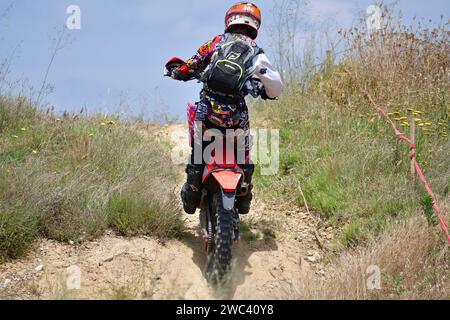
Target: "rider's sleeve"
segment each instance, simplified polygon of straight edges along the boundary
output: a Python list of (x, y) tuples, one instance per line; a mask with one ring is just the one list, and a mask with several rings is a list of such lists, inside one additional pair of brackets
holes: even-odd
[(261, 80), (264, 86), (266, 93), (269, 98), (276, 98), (280, 95), (282, 91), (283, 85), (280, 74), (274, 68), (264, 53), (257, 55), (254, 59), (255, 72), (254, 76)]
[(192, 79), (196, 75), (204, 71), (209, 64), (215, 47), (220, 40), (222, 36), (216, 36), (211, 40), (202, 45), (197, 51), (195, 55), (185, 62), (187, 63), (181, 66), (173, 71), (172, 75), (173, 79), (185, 81)]

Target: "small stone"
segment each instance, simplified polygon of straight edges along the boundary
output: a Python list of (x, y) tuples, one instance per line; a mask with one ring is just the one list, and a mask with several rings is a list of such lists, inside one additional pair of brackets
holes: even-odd
[(308, 250), (307, 254), (308, 256), (312, 256), (316, 255), (316, 252), (312, 250)]
[(321, 276), (325, 276), (326, 273), (325, 272), (323, 269), (319, 269), (321, 270), (317, 271), (317, 274)]
[(309, 250), (307, 256), (308, 254), (307, 261), (314, 263), (318, 262), (321, 258), (320, 254), (317, 252), (313, 250)]
[(3, 288), (7, 288), (11, 283), (12, 282), (11, 279), (5, 279), (2, 285)]
[(72, 245), (74, 245), (74, 241), (73, 240), (69, 240), (69, 244)]
[(99, 262), (99, 266), (103, 266), (106, 263), (112, 262), (116, 257), (122, 254), (123, 254), (125, 253), (121, 253), (119, 254), (110, 256), (106, 258)]
[(35, 267), (35, 271), (37, 272), (41, 272), (44, 268), (44, 265), (40, 264), (42, 265), (37, 265), (39, 266)]

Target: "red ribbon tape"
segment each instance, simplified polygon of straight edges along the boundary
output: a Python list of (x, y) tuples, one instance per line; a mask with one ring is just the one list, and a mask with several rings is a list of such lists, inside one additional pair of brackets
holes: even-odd
[[(397, 138), (406, 142), (410, 145), (411, 155), (411, 160), (414, 161), (415, 170), (420, 179), (424, 186), (427, 192), (433, 200), (433, 208), (439, 219), (441, 225), (445, 233), (450, 245), (450, 235), (448, 227), (443, 215), (442, 214), (439, 209), (436, 198), (429, 185), (418, 162), (415, 160), (416, 154), (414, 150), (416, 149), (416, 144), (414, 143), (408, 138), (402, 134), (395, 124), (390, 118), (385, 110), (376, 102), (373, 99), (369, 93), (358, 85), (359, 89), (366, 98), (370, 101), (372, 105), (388, 122), (391, 126)], [(351, 71), (347, 70), (346, 71), (355, 82), (357, 83), (355, 75)]]

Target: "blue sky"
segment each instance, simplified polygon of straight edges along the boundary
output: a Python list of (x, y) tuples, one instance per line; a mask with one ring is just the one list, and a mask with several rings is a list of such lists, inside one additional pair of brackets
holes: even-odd
[[(186, 103), (197, 99), (200, 85), (196, 83), (180, 83), (161, 76), (165, 61), (174, 56), (190, 57), (202, 42), (223, 31), (224, 12), (236, 1), (222, 0), (183, 0), (161, 1), (139, 0), (0, 0), (0, 56), (4, 58), (13, 55), (10, 79), (26, 79), (35, 87), (40, 87), (51, 55), (51, 37), (56, 34), (54, 28), (63, 26), (68, 16), (65, 11), (70, 4), (77, 4), (81, 9), (81, 30), (67, 31), (72, 39), (71, 43), (58, 54), (50, 72), (48, 80), (54, 87), (54, 92), (45, 99), (58, 110), (75, 111), (86, 105), (90, 112), (121, 113), (126, 115), (144, 113), (148, 115), (158, 112), (165, 112), (183, 117)], [(319, 28), (325, 24), (335, 29), (348, 26), (374, 1), (358, 0), (312, 0), (305, 18), (312, 29)], [(428, 19), (439, 20), (441, 14), (449, 18), (450, 0), (402, 0), (398, 7), (403, 11), (406, 21), (415, 16)], [(263, 28), (259, 42), (263, 47), (270, 47), (271, 19), (270, 11), (276, 1), (255, 1), (263, 11)], [(4, 11), (13, 2), (13, 7), (5, 16), (1, 16)]]

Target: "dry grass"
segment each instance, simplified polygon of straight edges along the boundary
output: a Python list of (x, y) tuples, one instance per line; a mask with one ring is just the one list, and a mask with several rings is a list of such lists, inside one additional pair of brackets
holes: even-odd
[(183, 228), (181, 215), (173, 188), (177, 177), (175, 172), (167, 165), (170, 161), (167, 145), (157, 138), (158, 126), (137, 121), (125, 123), (116, 119), (110, 120), (98, 117), (66, 116), (59, 118), (40, 113), (22, 98), (13, 99), (0, 98), (0, 259), (13, 258), (23, 255), (38, 235), (62, 241), (84, 241), (100, 236), (109, 226), (124, 235), (144, 234), (164, 238), (180, 235)]
[[(313, 275), (307, 278), (300, 278), (289, 295), (289, 299), (450, 299), (450, 255), (447, 244), (443, 240), (439, 229), (428, 227), (424, 218), (414, 218), (407, 221), (389, 226), (382, 236), (372, 239), (368, 245), (357, 250), (344, 252), (327, 267), (327, 275), (323, 278)], [(370, 289), (370, 278), (373, 274), (370, 266), (380, 267), (381, 275), (380, 289)]]

